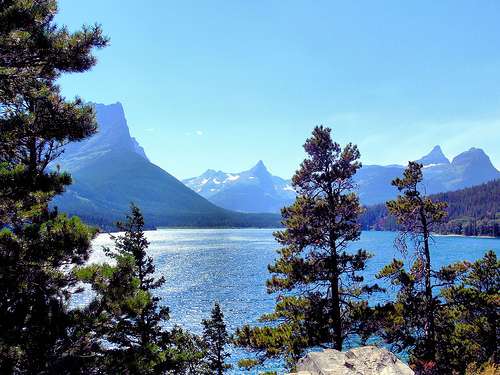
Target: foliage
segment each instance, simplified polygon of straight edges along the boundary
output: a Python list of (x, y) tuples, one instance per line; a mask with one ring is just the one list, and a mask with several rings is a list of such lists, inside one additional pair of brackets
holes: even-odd
[[(400, 227), (400, 231), (395, 244), (405, 255), (408, 251), (408, 240), (412, 246), (412, 255), (415, 260), (409, 272), (405, 271), (401, 262), (394, 261), (391, 265), (382, 270), (379, 276), (389, 278), (400, 283), (402, 287), (395, 304), (403, 303), (408, 313), (406, 317), (409, 327), (420, 327), (415, 344), (415, 356), (423, 361), (435, 362), (436, 341), (435, 322), (435, 315), (436, 299), (433, 293), (431, 255), (429, 243), (434, 226), (442, 221), (446, 214), (445, 210), (446, 204), (442, 202), (434, 202), (431, 198), (423, 196), (420, 189), (423, 178), (421, 163), (409, 162), (402, 178), (396, 178), (392, 183), (402, 193), (394, 200), (387, 202), (388, 211), (395, 216)], [(415, 331), (409, 334), (414, 335)]]
[(202, 323), (204, 328), (203, 333), (203, 338), (207, 349), (206, 356), (207, 367), (210, 373), (221, 375), (232, 366), (225, 364), (225, 360), (231, 355), (226, 350), (226, 346), (230, 343), (229, 336), (227, 332), (223, 313), (218, 302), (215, 302), (214, 306), (211, 312), (211, 318), (207, 320), (203, 320)]
[(488, 363), (498, 364), (499, 356), (498, 344), (499, 340), (499, 330), (498, 326), (500, 306), (500, 262), (493, 251), (489, 251), (482, 258), (471, 264), (467, 262), (455, 264), (449, 267), (453, 269), (463, 269), (455, 283), (449, 285), (441, 290), (442, 300), (441, 343), (438, 352), (442, 361), (448, 365), (448, 370), (462, 374), (472, 362), (480, 367)]
[(389, 343), (395, 351), (409, 354), (410, 363), (417, 374), (464, 374), (468, 365), (475, 362), (481, 365), (497, 357), (498, 306), (500, 285), (500, 268), (494, 252), (488, 252), (484, 258), (472, 264), (462, 262), (444, 267), (437, 271), (432, 269), (429, 242), (432, 226), (439, 223), (444, 216), (443, 204), (421, 196), (418, 190), (418, 185), (421, 181), (421, 166), (411, 162), (403, 179), (395, 180), (394, 184), (405, 194), (394, 201), (388, 202), (388, 209), (397, 217), (402, 230), (397, 245), (408, 254), (407, 239), (412, 239), (412, 255), (413, 261), (408, 268), (401, 260), (395, 260), (380, 271), (378, 276), (388, 279), (397, 289), (396, 300), (377, 308), (374, 317), (380, 330), (379, 334)]
[(206, 344), (202, 338), (187, 331), (179, 327), (175, 326), (170, 332), (171, 341), (173, 346), (171, 348), (173, 367), (172, 371), (167, 371), (168, 374), (191, 375), (197, 375), (207, 373), (207, 367), (205, 359), (206, 353)]
[[(412, 267), (407, 268), (401, 260), (393, 260), (393, 262), (382, 269), (377, 276), (387, 278), (393, 286), (398, 289), (395, 300), (378, 307), (375, 315), (380, 330), (379, 334), (386, 342), (390, 344), (393, 351), (408, 355), (410, 363), (415, 370), (417, 374), (437, 374), (450, 372), (439, 372), (445, 365), (445, 361), (441, 356), (440, 349), (447, 347), (449, 337), (445, 339), (444, 331), (454, 326), (455, 321), (445, 314), (439, 296), (433, 296), (432, 301), (433, 327), (431, 340), (429, 340), (429, 315), (427, 311), (429, 304), (422, 286), (422, 264), (418, 261), (414, 262)], [(443, 285), (452, 285), (459, 273), (464, 271), (461, 264), (454, 269), (447, 268), (437, 272), (436, 276), (441, 274), (443, 279), (436, 277)], [(428, 356), (430, 351), (433, 357)], [(438, 283), (432, 286), (437, 287)]]
[(468, 367), (465, 375), (498, 375), (500, 372), (500, 365), (498, 365), (493, 363), (489, 363), (482, 366), (478, 366), (477, 364), (470, 364)]
[(355, 145), (349, 144), (343, 148), (331, 139), (330, 129), (321, 126), (315, 128), (311, 137), (306, 141), (304, 148), (308, 155), (293, 178), (292, 183), (298, 194), (295, 204), (282, 210), (284, 229), (275, 233), (275, 238), (283, 247), (278, 250), (278, 260), (268, 268), (273, 275), (267, 283), (268, 293), (276, 293), (277, 302), (274, 312), (261, 317), (261, 321), (267, 325), (255, 327), (244, 326), (236, 331), (236, 343), (257, 353), (260, 360), (284, 356), (290, 368), (302, 356), (307, 348), (318, 346), (331, 347), (341, 350), (345, 339), (360, 334), (365, 338), (370, 334), (363, 323), (370, 310), (363, 298), (380, 288), (363, 284), (363, 278), (358, 272), (365, 270), (366, 262), (372, 256), (366, 251), (361, 249), (355, 252), (348, 251), (348, 245), (359, 239), (360, 231), (357, 219), (361, 211), (357, 195), (352, 192), (353, 184), (352, 177), (360, 167), (359, 152)]
[(70, 310), (68, 304), (71, 294), (77, 291), (76, 278), (67, 270), (84, 262), (88, 257), (94, 230), (86, 226), (77, 218), (69, 218), (48, 207), (50, 200), (72, 182), (68, 174), (48, 170), (49, 165), (60, 154), (67, 143), (84, 139), (97, 131), (93, 110), (79, 99), (68, 101), (61, 96), (56, 81), (63, 73), (83, 72), (89, 70), (96, 62), (91, 50), (106, 46), (107, 42), (99, 26), (85, 27), (73, 33), (54, 24), (53, 20), (57, 10), (56, 1), (0, 0), (0, 229), (0, 355), (0, 372), (8, 374), (13, 372), (32, 374), (85, 372), (86, 362), (85, 352), (92, 346), (80, 327), (79, 312)]
[(96, 333), (102, 340), (101, 351), (103, 358), (104, 370), (110, 373), (133, 374), (159, 374), (173, 372), (179, 373), (193, 373), (187, 369), (199, 351), (200, 344), (196, 338), (177, 328), (170, 332), (163, 327), (169, 316), (169, 309), (159, 305), (159, 297), (153, 295), (153, 291), (164, 284), (164, 278), (154, 278), (155, 268), (151, 257), (147, 255), (146, 251), (149, 244), (144, 234), (144, 222), (141, 211), (133, 205), (125, 223), (119, 223), (118, 228), (125, 233), (114, 238), (115, 242), (115, 250), (105, 249), (106, 254), (116, 262), (115, 267), (107, 264), (87, 266), (76, 271), (82, 280), (91, 284), (96, 296), (89, 306), (87, 311), (98, 322)]
[[(456, 191), (436, 194), (429, 196), (434, 201), (439, 201), (447, 203), (447, 216), (442, 223), (436, 225), (434, 229), (437, 233), (444, 234), (454, 234), (472, 236), (476, 235), (492, 236), (496, 237), (500, 236), (500, 180), (495, 180), (484, 184)], [(363, 229), (368, 230), (372, 229), (379, 230), (397, 230), (398, 226), (394, 217), (388, 212), (387, 207), (383, 204), (367, 207), (360, 220)]]

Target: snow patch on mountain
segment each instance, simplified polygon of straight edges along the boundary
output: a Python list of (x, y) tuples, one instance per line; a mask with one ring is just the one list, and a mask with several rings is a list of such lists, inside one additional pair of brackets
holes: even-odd
[(293, 189), (290, 185), (290, 181), (271, 175), (262, 161), (259, 161), (256, 165), (249, 170), (237, 173), (228, 173), (221, 171), (217, 171), (210, 169), (199, 176), (184, 180), (183, 183), (199, 194), (216, 204), (225, 208), (239, 211), (250, 212), (278, 212), (282, 207), (290, 204), (295, 198), (295, 193)]

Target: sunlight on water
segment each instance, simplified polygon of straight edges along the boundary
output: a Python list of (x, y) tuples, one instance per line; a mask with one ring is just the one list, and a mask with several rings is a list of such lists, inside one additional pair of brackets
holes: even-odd
[[(267, 265), (273, 261), (276, 255), (277, 244), (274, 240), (271, 229), (162, 229), (147, 232), (147, 237), (150, 242), (148, 253), (155, 259), (157, 276), (164, 276), (167, 282), (158, 292), (163, 304), (171, 308), (171, 320), (168, 324), (178, 324), (197, 333), (201, 333), (201, 320), (209, 316), (212, 303), (217, 300), (221, 303), (230, 333), (245, 323), (256, 324), (259, 315), (273, 310), (274, 298), (266, 293), (265, 282), (268, 277)], [(500, 251), (500, 239), (449, 237), (436, 237), (432, 250), (434, 267), (462, 260), (474, 260), (479, 258), (488, 250)], [(361, 240), (353, 245), (353, 249), (362, 248), (367, 249), (375, 255), (370, 261), (365, 274), (366, 279), (370, 281), (375, 280), (374, 275), (386, 264), (399, 255), (393, 245), (395, 233), (387, 232), (363, 232)], [(114, 245), (108, 234), (101, 234), (94, 241), (91, 262), (103, 262), (106, 258), (101, 247)], [(245, 354), (233, 348), (231, 361), (234, 365)], [(283, 372), (279, 363), (273, 363), (264, 369)], [(79, 302), (84, 304), (89, 296), (83, 297)], [(245, 373), (235, 368), (233, 374)], [(378, 300), (387, 298), (380, 296)]]

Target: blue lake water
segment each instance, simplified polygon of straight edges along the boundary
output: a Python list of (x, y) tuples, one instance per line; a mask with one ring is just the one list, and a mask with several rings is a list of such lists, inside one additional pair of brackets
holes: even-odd
[[(213, 301), (217, 300), (221, 303), (230, 333), (245, 323), (255, 324), (259, 316), (273, 310), (274, 298), (266, 293), (265, 282), (269, 276), (267, 265), (275, 259), (278, 246), (272, 235), (272, 229), (163, 229), (147, 232), (147, 237), (150, 242), (149, 253), (155, 260), (157, 274), (165, 277), (166, 283), (158, 293), (163, 303), (171, 308), (171, 323), (180, 325), (197, 333), (201, 332), (201, 320), (209, 316)], [(431, 249), (434, 268), (461, 260), (475, 260), (483, 256), (487, 250), (500, 251), (500, 239), (442, 236), (436, 236)], [(368, 264), (365, 276), (367, 280), (373, 280), (375, 274), (395, 257), (401, 257), (394, 247), (395, 232), (363, 232), (360, 240), (353, 245), (353, 249), (364, 248), (375, 254)], [(102, 246), (113, 246), (109, 236), (102, 234), (93, 242), (94, 252), (91, 261), (103, 261)], [(233, 348), (231, 362), (235, 364), (243, 355), (241, 351)], [(267, 366), (266, 370), (275, 370), (284, 373), (278, 362)], [(246, 373), (235, 367), (232, 373), (237, 374)]]

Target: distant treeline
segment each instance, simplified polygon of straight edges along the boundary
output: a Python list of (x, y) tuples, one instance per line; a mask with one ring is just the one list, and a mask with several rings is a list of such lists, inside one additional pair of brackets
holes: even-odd
[[(476, 236), (480, 235), (489, 236), (500, 237), (500, 180), (495, 180), (484, 184), (456, 191), (436, 194), (429, 196), (435, 201), (442, 201), (448, 204), (447, 212), (448, 214), (446, 221), (438, 227), (438, 233), (443, 234), (453, 234), (471, 236)], [(398, 226), (394, 217), (389, 214), (385, 204), (379, 204), (367, 207), (360, 220), (363, 230), (397, 230)]]
[[(147, 222), (145, 226), (145, 230), (154, 230), (161, 227), (168, 228), (276, 228), (281, 226), (281, 218), (279, 214), (265, 213), (260, 214), (252, 213), (243, 213), (227, 211), (222, 215), (189, 215), (167, 216), (144, 215)], [(121, 216), (115, 213), (111, 213), (107, 216), (99, 213), (95, 214), (78, 211), (72, 212), (71, 210), (67, 215), (72, 216), (76, 215), (86, 223), (96, 227), (101, 231), (106, 232), (113, 232), (117, 230), (116, 223), (122, 219), (126, 213), (124, 212)]]

